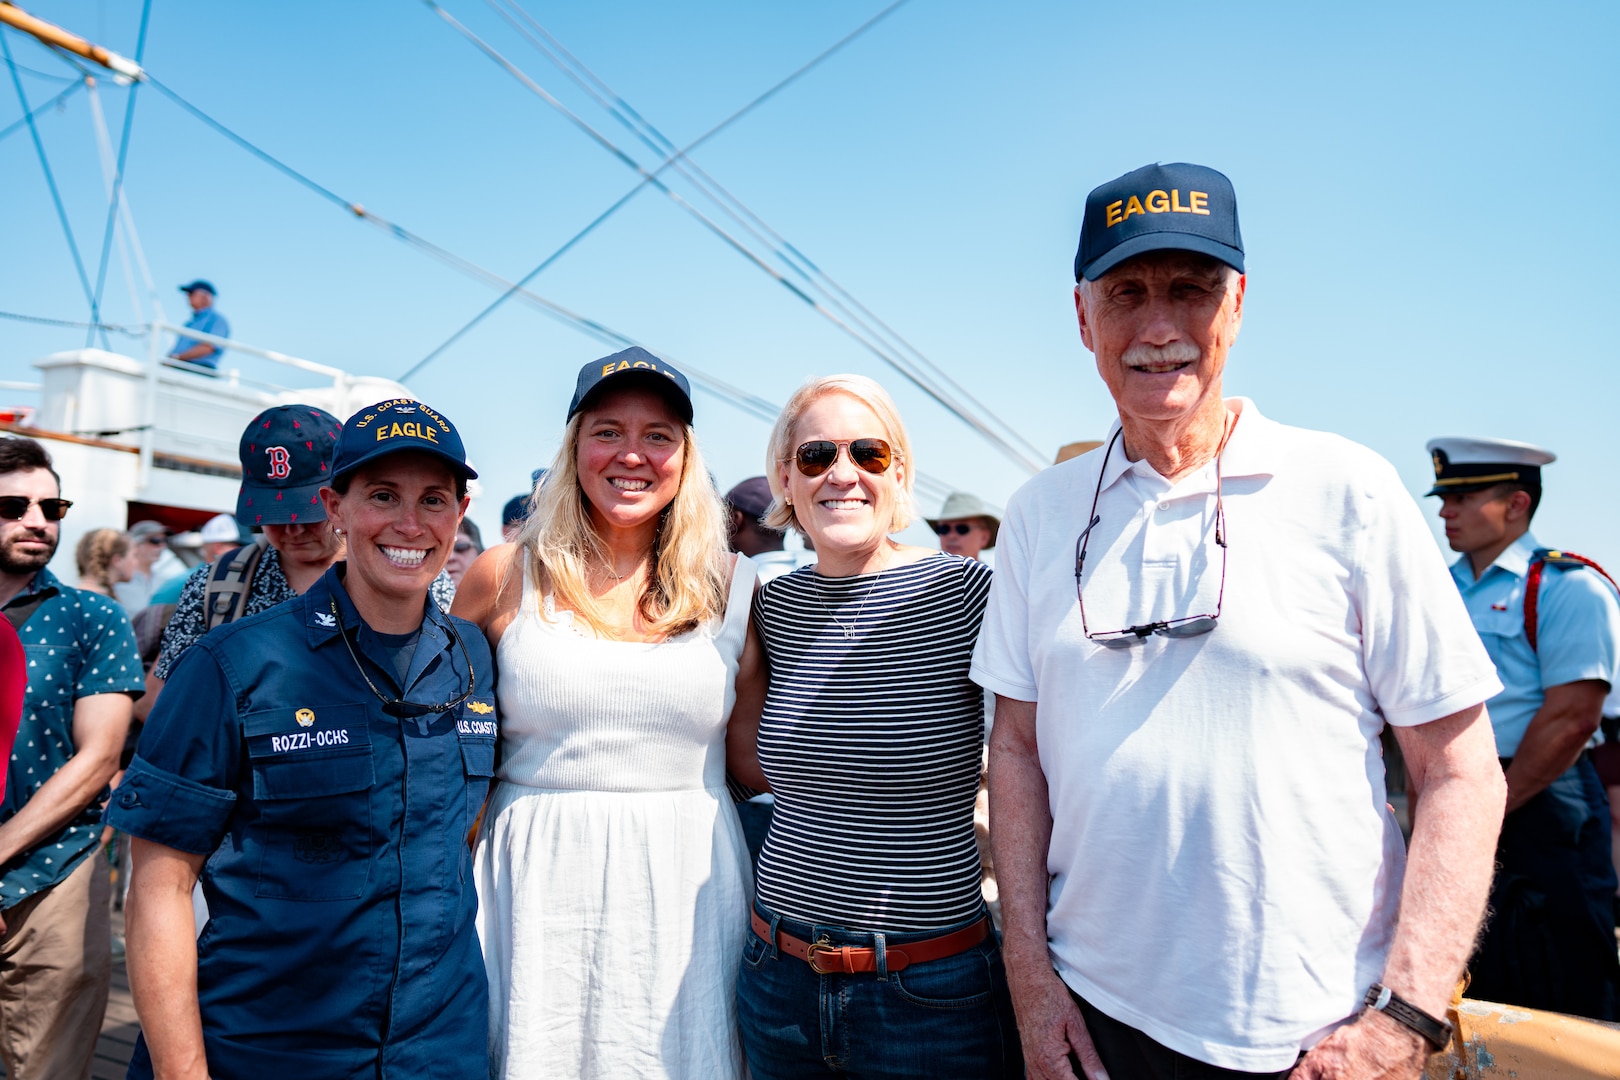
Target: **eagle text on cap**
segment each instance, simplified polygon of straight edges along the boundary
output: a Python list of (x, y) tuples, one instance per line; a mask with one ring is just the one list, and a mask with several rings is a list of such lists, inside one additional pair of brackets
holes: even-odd
[(1179, 188), (1167, 192), (1161, 189), (1154, 189), (1143, 200), (1134, 195), (1127, 200), (1116, 200), (1106, 206), (1106, 225), (1110, 228), (1137, 214), (1186, 213), (1208, 216), (1210, 212), (1207, 208), (1208, 192), (1189, 191), (1187, 205), (1181, 204)]
[[(353, 425), (362, 431), (381, 417), (381, 421), (377, 426), (376, 441), (380, 442), (394, 437), (411, 437), (437, 444), (439, 431), (449, 432), (450, 428), (447, 422), (430, 408), (418, 401), (405, 397), (377, 404), (374, 412), (369, 412)], [(406, 420), (402, 423), (395, 419), (390, 423), (390, 418), (417, 413), (427, 418), (428, 422)]]
[(654, 364), (646, 361), (638, 360), (633, 362), (626, 360), (621, 360), (617, 363), (607, 363), (603, 364), (599, 377), (604, 377), (621, 371), (641, 369), (662, 374), (673, 379), (672, 373), (667, 370), (661, 369)]

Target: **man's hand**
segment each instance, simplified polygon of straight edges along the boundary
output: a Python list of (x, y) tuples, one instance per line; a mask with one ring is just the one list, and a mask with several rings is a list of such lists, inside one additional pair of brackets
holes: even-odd
[(1338, 1029), (1308, 1052), (1290, 1075), (1297, 1080), (1418, 1080), (1431, 1047), (1425, 1039), (1379, 1012), (1366, 1011), (1354, 1022)]
[[(1010, 988), (1028, 1076), (1033, 1080), (1109, 1080), (1078, 1009), (1061, 979), (1048, 967), (1043, 973), (1038, 971), (1018, 978), (1009, 973)], [(1071, 1055), (1080, 1062), (1082, 1072), (1076, 1073), (1071, 1063)]]

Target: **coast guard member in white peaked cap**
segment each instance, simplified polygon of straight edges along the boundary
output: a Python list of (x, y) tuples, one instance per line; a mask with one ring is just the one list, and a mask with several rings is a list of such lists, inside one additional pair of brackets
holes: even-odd
[(1436, 477), (1429, 495), (1439, 495), (1447, 542), (1461, 556), (1451, 571), (1505, 689), (1487, 703), (1508, 786), (1507, 813), (1501, 833), (1487, 927), (1471, 964), (1471, 994), (1484, 999), (1605, 1019), (1620, 1020), (1620, 965), (1613, 946), (1615, 874), (1610, 858), (1610, 818), (1607, 800), (1586, 746), (1599, 725), (1603, 701), (1615, 682), (1620, 646), (1620, 604), (1608, 574), (1581, 555), (1544, 549), (1528, 531), (1542, 494), (1541, 468), (1556, 460), (1554, 453), (1525, 443), (1499, 439), (1441, 438), (1428, 443)]

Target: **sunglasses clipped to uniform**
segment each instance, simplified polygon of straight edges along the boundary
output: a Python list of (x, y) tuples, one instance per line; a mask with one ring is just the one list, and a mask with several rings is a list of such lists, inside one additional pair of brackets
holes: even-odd
[(34, 500), (24, 496), (0, 496), (0, 520), (15, 521), (20, 520), (26, 516), (31, 506), (38, 505), (45, 520), (51, 522), (61, 521), (73, 503), (69, 500), (58, 498), (50, 498)]
[(793, 454), (799, 472), (806, 477), (819, 476), (833, 467), (841, 451), (847, 449), (850, 460), (856, 467), (869, 474), (880, 475), (888, 471), (894, 458), (891, 445), (881, 438), (863, 438), (845, 442), (837, 442), (829, 440), (813, 440), (801, 444)]

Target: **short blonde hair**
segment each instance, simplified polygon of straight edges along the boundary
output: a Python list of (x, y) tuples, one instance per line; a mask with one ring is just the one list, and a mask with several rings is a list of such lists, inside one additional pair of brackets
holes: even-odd
[[(705, 466), (692, 427), (685, 424), (682, 471), (676, 495), (664, 512), (652, 555), (651, 577), (637, 605), (649, 631), (671, 638), (725, 613), (731, 570), (721, 498)], [(605, 550), (589, 518), (589, 505), (580, 484), (577, 457), (584, 411), (569, 419), (560, 449), (550, 468), (539, 478), (528, 502), (531, 509), (514, 545), (531, 555), (531, 579), (539, 590), (543, 570), (555, 595), (599, 637), (616, 636), (587, 585), (587, 568), (592, 557), (605, 560)]]
[(793, 508), (787, 501), (780, 477), (780, 465), (792, 461), (796, 447), (795, 429), (804, 412), (816, 401), (831, 394), (844, 394), (869, 408), (877, 417), (883, 429), (883, 437), (891, 444), (901, 475), (887, 532), (891, 534), (907, 527), (913, 519), (914, 465), (909, 437), (897, 407), (888, 393), (874, 379), (858, 374), (840, 374), (809, 379), (797, 390), (785, 405), (772, 430), (767, 449), (766, 475), (772, 494), (771, 505), (761, 519), (765, 526), (782, 532), (791, 527), (804, 534)]

